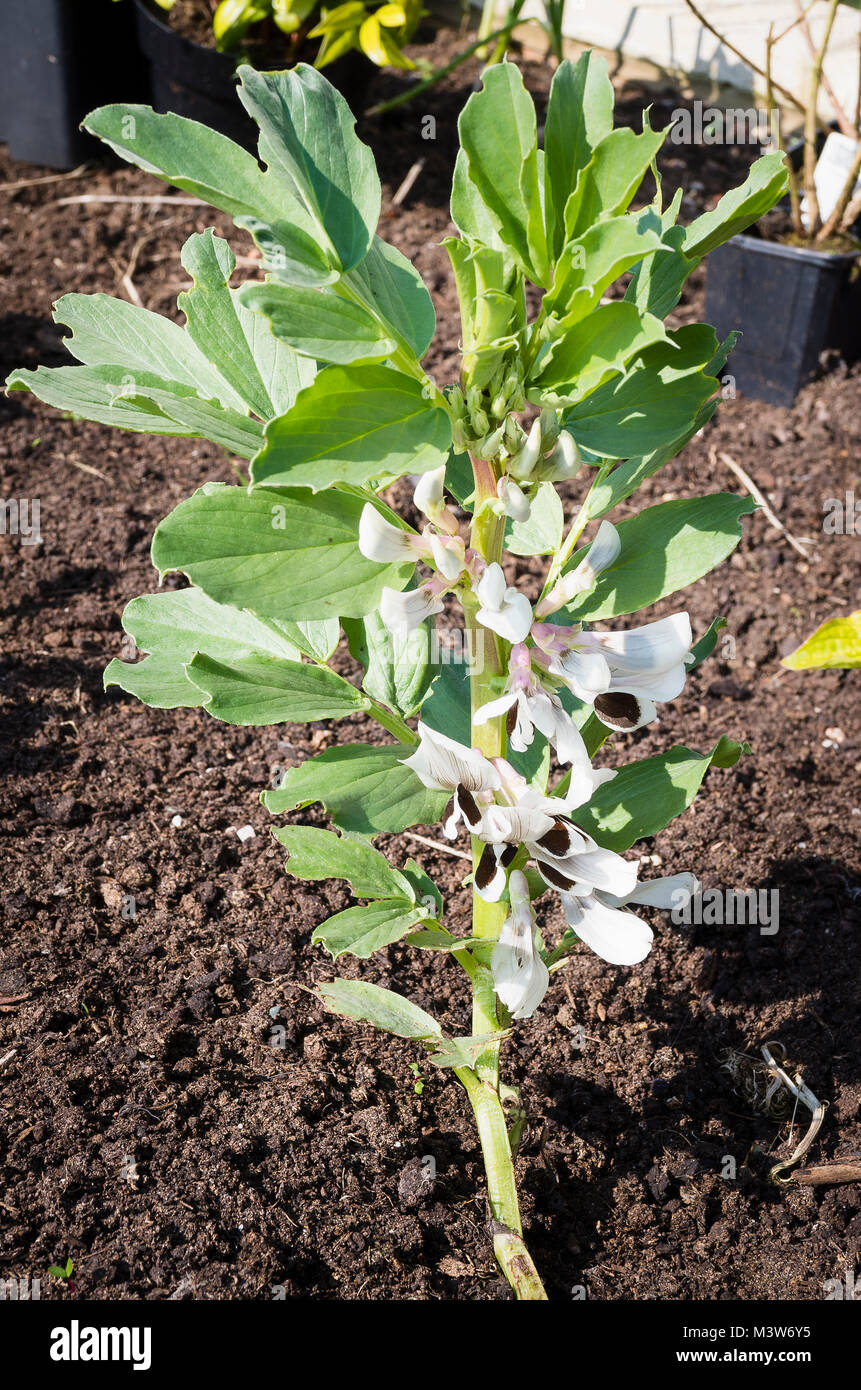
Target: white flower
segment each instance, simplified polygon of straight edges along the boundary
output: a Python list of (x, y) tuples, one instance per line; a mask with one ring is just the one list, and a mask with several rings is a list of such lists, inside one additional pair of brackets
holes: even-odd
[(413, 499), (416, 507), (432, 520), (435, 511), (439, 511), (444, 503), (444, 490), (445, 466), (443, 463), (439, 468), (423, 474), (416, 485)]
[(700, 890), (700, 884), (695, 875), (688, 871), (639, 883), (632, 892), (620, 899), (605, 894), (606, 898), (614, 907), (633, 903), (652, 906), (665, 910), (683, 908)]
[(523, 642), (528, 634), (532, 623), (532, 608), (528, 598), (513, 587), (507, 587), (501, 566), (495, 561), (488, 565), (474, 590), (481, 604), (476, 616), (480, 623), (511, 643)]
[(430, 540), (431, 553), (434, 565), (441, 575), (451, 583), (455, 582), (461, 574), (465, 566), (465, 545), (462, 537), (443, 536), (431, 533)]
[(566, 630), (542, 624), (533, 629), (533, 639), (551, 658), (548, 669), (565, 683), (577, 697), (593, 705), (596, 716), (609, 727), (625, 731), (636, 729), (652, 721), (657, 715), (656, 703), (675, 699), (685, 686), (692, 636), (688, 613), (679, 613), (644, 626), (622, 632), (582, 632), (576, 627)]
[(542, 439), (542, 423), (540, 417), (534, 421), (525, 442), (520, 449), (511, 459), (508, 466), (508, 471), (514, 479), (523, 480), (530, 478), (541, 455)]
[(503, 504), (504, 514), (514, 520), (523, 522), (529, 519), (531, 512), (531, 505), (529, 500), (515, 481), (508, 477), (502, 476), (497, 483), (497, 497)]
[(419, 721), (418, 726), (420, 741), (418, 749), (402, 762), (413, 770), (423, 785), (432, 790), (447, 791), (454, 794), (454, 809), (444, 825), (444, 834), (451, 839), (456, 837), (458, 823), (462, 820), (473, 833), (480, 827), (484, 807), (493, 800), (493, 791), (500, 786), (499, 772), (479, 749), (469, 749)]
[(579, 471), (582, 463), (579, 448), (570, 433), (562, 429), (555, 447), (538, 469), (538, 475), (543, 480), (555, 482), (573, 479)]
[(596, 895), (577, 896), (569, 893), (561, 895), (567, 923), (580, 939), (605, 961), (615, 965), (633, 965), (639, 963), (648, 955), (653, 939), (651, 927), (635, 915), (609, 906)]
[(585, 895), (561, 893), (566, 922), (587, 945), (610, 964), (627, 965), (637, 964), (648, 954), (653, 938), (650, 927), (634, 914), (621, 910), (625, 904), (642, 904), (668, 909), (679, 905), (679, 896), (684, 895), (686, 900), (699, 891), (699, 883), (692, 873), (681, 873), (637, 885), (622, 897), (601, 891)]
[(491, 957), (491, 968), (495, 993), (515, 1019), (527, 1018), (533, 1014), (543, 999), (549, 985), (549, 973), (536, 948), (534, 923), (527, 880), (522, 872), (514, 870), (509, 879), (511, 914), (504, 923)]
[(633, 888), (636, 881), (636, 868), (617, 855), (600, 847), (571, 821), (569, 813), (590, 798), (596, 786), (614, 776), (612, 770), (595, 771), (588, 761), (572, 770), (572, 784), (565, 797), (547, 797), (533, 787), (501, 757), (492, 760), (500, 778), (498, 791), (503, 801), (487, 807), (475, 832), (487, 845), (476, 868), (474, 886), (479, 896), (488, 901), (498, 901), (505, 887), (504, 870), (513, 860), (520, 845), (524, 845), (548, 884), (565, 891), (572, 889), (578, 881), (591, 886), (611, 887), (623, 893)]
[(585, 556), (575, 569), (561, 578), (546, 597), (540, 600), (535, 610), (536, 616), (541, 617), (551, 614), (567, 604), (578, 594), (591, 591), (594, 587), (601, 572), (614, 563), (621, 551), (621, 543), (617, 530), (611, 523), (603, 521)]
[(404, 530), (387, 521), (372, 504), (368, 503), (364, 506), (359, 523), (358, 544), (360, 552), (365, 558), (384, 564), (404, 562), (412, 562), (427, 553), (428, 548), (422, 537), (412, 532)]
[(416, 507), (438, 527), (452, 535), (458, 534), (458, 521), (445, 504), (444, 488), (445, 482), (445, 464), (438, 468), (422, 475), (415, 487), (413, 499)]
[(395, 638), (404, 639), (427, 618), (444, 610), (444, 605), (439, 595), (436, 582), (432, 580), (414, 590), (398, 591), (386, 586), (382, 589), (379, 605), (379, 612), (383, 622)]
[(509, 663), (509, 673), (506, 694), (480, 707), (473, 716), (474, 723), (481, 725), (504, 713), (508, 716), (506, 726), (512, 749), (523, 753), (533, 742), (536, 727), (555, 748), (561, 763), (588, 762), (588, 755), (581, 735), (555, 693), (544, 690), (539, 677), (534, 673), (528, 649), (522, 642), (512, 648)]

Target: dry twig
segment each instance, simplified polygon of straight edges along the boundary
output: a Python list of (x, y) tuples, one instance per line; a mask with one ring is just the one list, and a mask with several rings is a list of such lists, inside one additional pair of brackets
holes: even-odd
[(804, 545), (814, 546), (816, 541), (811, 538), (795, 538), (779, 519), (763, 493), (748, 473), (729, 455), (722, 451), (719, 455), (711, 448), (710, 457), (713, 464), (718, 457), (732, 471), (761, 508), (770, 524), (785, 536), (792, 548), (805, 560), (809, 560), (809, 553), (804, 549)]

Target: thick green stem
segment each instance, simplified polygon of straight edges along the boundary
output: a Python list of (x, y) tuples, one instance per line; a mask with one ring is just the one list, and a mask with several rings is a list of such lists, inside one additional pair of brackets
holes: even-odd
[[(498, 693), (491, 684), (493, 680), (503, 675), (504, 667), (499, 638), (477, 621), (478, 602), (469, 594), (464, 600), (465, 625), (470, 637), (471, 668), (470, 673), (471, 716)], [(471, 530), (470, 545), (489, 563), (500, 560), (502, 554), (505, 520), (483, 504), (496, 497), (497, 470), (486, 460), (473, 459), (475, 487), (475, 516)], [(477, 1036), (498, 1031), (499, 1025), (496, 1000), (489, 971), (485, 970), (473, 982), (473, 1034)], [(473, 892), (473, 936), (494, 941), (498, 936), (507, 911), (504, 904), (487, 902)], [(506, 737), (504, 718), (499, 717), (479, 725), (471, 718), (471, 744), (490, 758), (505, 755)], [(478, 1059), (476, 1066), (479, 1076), (495, 1087), (498, 1083), (498, 1044), (492, 1044)], [(472, 844), (474, 870), (484, 848), (484, 843), (474, 837)]]
[[(547, 1299), (539, 1277), (523, 1241), (513, 1164), (506, 1120), (499, 1092), (499, 1044), (495, 1041), (476, 1060), (475, 1069), (458, 1069), (457, 1074), (467, 1092), (476, 1118), (487, 1177), (495, 1256), (518, 1299)], [(494, 683), (505, 673), (505, 655), (499, 638), (477, 620), (478, 602), (470, 593), (464, 596), (465, 624), (470, 637), (471, 743), (490, 758), (505, 755), (507, 744), (504, 716), (476, 725), (474, 712), (499, 692)], [(475, 510), (469, 545), (489, 563), (501, 561), (506, 520), (486, 504), (495, 500), (499, 469), (487, 460), (472, 458), (475, 487)], [(486, 962), (475, 961), (468, 968), (473, 992), (473, 1036), (493, 1034), (500, 1030), (499, 1011), (490, 970)], [(473, 892), (473, 936), (493, 943), (498, 937), (508, 909), (501, 903), (488, 903)], [(476, 867), (484, 846), (483, 842), (473, 837), (473, 863)]]
[(458, 1069), (457, 1074), (468, 1094), (474, 1113), (479, 1134), (487, 1179), (488, 1195), (492, 1219), (494, 1253), (507, 1279), (519, 1300), (542, 1301), (547, 1297), (536, 1269), (522, 1237), (522, 1228), (512, 1158), (504, 1112), (497, 1089), (468, 1069)]

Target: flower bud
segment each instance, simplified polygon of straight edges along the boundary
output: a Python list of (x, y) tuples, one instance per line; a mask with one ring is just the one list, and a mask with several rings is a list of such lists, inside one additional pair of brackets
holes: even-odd
[(512, 476), (521, 480), (531, 477), (541, 453), (541, 422), (538, 418), (533, 424), (525, 443), (512, 459), (508, 470)]

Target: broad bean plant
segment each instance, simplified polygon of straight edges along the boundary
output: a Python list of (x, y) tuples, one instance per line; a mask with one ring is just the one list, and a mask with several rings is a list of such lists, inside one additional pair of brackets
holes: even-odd
[[(382, 194), (374, 160), (340, 94), (310, 66), (273, 74), (241, 68), (240, 98), (259, 126), (259, 159), (202, 125), (140, 106), (99, 108), (84, 124), (125, 159), (229, 214), (258, 244), (264, 279), (232, 289), (235, 254), (212, 230), (190, 236), (181, 251), (191, 287), (179, 297), (184, 326), (117, 298), (68, 294), (55, 307), (78, 365), (15, 371), (7, 383), (76, 416), (141, 432), (214, 441), (234, 457), (239, 483), (207, 482), (157, 525), (151, 555), (158, 576), (183, 575), (187, 584), (132, 599), (122, 618), (143, 660), (109, 662), (104, 680), (158, 709), (200, 708), (216, 719), (252, 727), (307, 721), (367, 718), (369, 742), (341, 741), (287, 771), (262, 800), (275, 817), (321, 803), (334, 830), (290, 821), (274, 830), (295, 878), (347, 880), (357, 903), (323, 922), (313, 935), (332, 957), (368, 957), (394, 943), (447, 957), (472, 986), (472, 1021), (454, 1036), (433, 1016), (433, 973), (417, 1002), (361, 978), (361, 967), (316, 989), (328, 1010), (399, 1036), (462, 1084), (475, 1114), (485, 1166), (495, 1256), (519, 1299), (546, 1297), (523, 1237), (513, 1162), (522, 1116), (500, 1074), (500, 1055), (514, 1028), (535, 1013), (569, 955), (585, 945), (613, 966), (636, 966), (654, 939), (641, 909), (675, 907), (697, 889), (694, 871), (642, 880), (630, 847), (659, 831), (692, 802), (710, 766), (729, 768), (746, 748), (723, 736), (702, 753), (681, 745), (633, 759), (626, 734), (654, 722), (716, 645), (723, 618), (696, 634), (684, 609), (633, 626), (630, 616), (692, 584), (733, 552), (752, 499), (722, 492), (649, 506), (616, 522), (606, 519), (708, 422), (720, 402), (720, 373), (731, 346), (705, 325), (666, 326), (687, 277), (710, 250), (764, 214), (787, 187), (782, 155), (759, 158), (744, 184), (686, 227), (677, 223), (681, 194), (664, 203), (656, 161), (664, 133), (613, 127), (613, 90), (604, 63), (588, 53), (555, 72), (540, 149), (535, 109), (513, 64), (491, 66), (462, 111), (450, 209), (457, 233), (445, 242), (461, 306), (460, 379), (437, 384), (422, 366), (436, 330), (431, 297), (412, 263), (377, 234)], [(472, 925), (458, 933), (437, 886), (415, 858), (388, 858), (373, 841), (415, 827), (460, 843), (472, 899)], [(342, 635), (362, 672), (360, 684), (335, 669)], [(518, 583), (515, 557), (539, 557), (544, 579)], [(629, 207), (651, 169), (656, 195), (633, 211)], [(619, 742), (612, 771), (598, 756), (608, 738)]]

